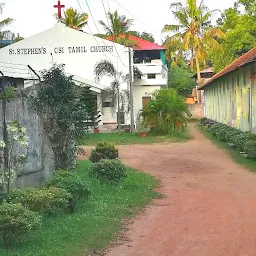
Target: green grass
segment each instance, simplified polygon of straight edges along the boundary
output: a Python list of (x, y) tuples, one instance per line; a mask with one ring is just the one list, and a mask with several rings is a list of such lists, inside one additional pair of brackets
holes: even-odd
[(92, 133), (85, 137), (86, 138), (79, 143), (82, 145), (96, 145), (98, 142), (103, 141), (110, 142), (116, 145), (120, 145), (139, 144), (146, 144), (161, 143), (182, 142), (187, 141), (190, 137), (190, 136), (186, 130), (184, 133), (180, 134), (176, 134), (172, 136), (156, 136), (149, 132), (146, 137), (142, 137), (141, 138), (139, 134), (132, 135), (132, 134), (128, 132), (124, 132), (120, 135), (117, 133)]
[(251, 159), (249, 159), (240, 154), (240, 153), (237, 149), (233, 148), (230, 147), (227, 143), (219, 141), (219, 139), (206, 130), (201, 126), (199, 126), (200, 131), (216, 145), (220, 148), (225, 150), (232, 158), (234, 161), (242, 166), (247, 168), (252, 171), (256, 172), (256, 161)]
[(110, 241), (114, 240), (117, 236), (118, 232), (122, 226), (124, 220), (133, 216), (141, 209), (150, 203), (152, 199), (161, 196), (153, 189), (157, 187), (158, 183), (153, 177), (138, 171), (128, 168), (128, 177), (121, 186), (103, 185), (96, 181), (89, 178), (87, 172), (90, 162), (86, 161), (78, 161), (78, 168), (80, 177), (87, 181), (88, 185), (92, 192), (88, 201), (80, 201), (76, 214), (70, 215), (63, 215), (44, 219), (42, 228), (29, 236), (21, 245), (16, 244), (10, 250), (4, 249), (0, 247), (0, 256), (47, 256), (83, 256), (88, 255), (94, 250), (100, 250), (106, 247)]

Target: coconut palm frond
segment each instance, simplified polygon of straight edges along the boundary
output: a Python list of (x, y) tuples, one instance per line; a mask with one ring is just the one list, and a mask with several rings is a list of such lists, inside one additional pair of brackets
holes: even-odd
[(165, 25), (162, 30), (162, 33), (171, 32), (177, 33), (178, 32), (184, 27), (180, 25)]
[[(64, 13), (64, 17), (63, 17), (59, 20), (68, 27), (75, 29), (81, 29), (87, 25), (88, 23), (88, 14), (86, 13), (79, 13), (76, 9), (72, 8), (68, 8)], [(59, 18), (57, 14), (54, 14), (54, 16), (58, 21), (59, 19)]]
[(105, 76), (112, 77), (116, 77), (117, 71), (114, 65), (110, 61), (106, 60), (101, 60), (103, 61), (98, 62), (95, 67), (94, 72), (96, 79), (98, 80)]
[(5, 19), (1, 21), (0, 22), (0, 29), (2, 29), (4, 27), (11, 25), (13, 23), (14, 19), (8, 18)]
[(106, 24), (106, 23), (101, 20), (99, 20), (99, 23), (103, 28), (106, 33), (106, 35), (112, 35), (113, 33), (113, 32)]

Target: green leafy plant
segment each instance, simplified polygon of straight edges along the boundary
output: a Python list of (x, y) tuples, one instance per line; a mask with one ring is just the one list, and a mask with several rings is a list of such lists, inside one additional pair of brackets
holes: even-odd
[(150, 131), (150, 129), (148, 125), (144, 122), (139, 122), (137, 126), (137, 131), (140, 133), (146, 133)]
[(234, 136), (231, 140), (231, 141), (235, 146), (238, 149), (242, 151), (244, 151), (245, 144), (248, 140), (248, 135), (242, 132), (241, 133)]
[(249, 140), (245, 142), (244, 149), (249, 158), (254, 159), (256, 159), (256, 140)]
[(205, 116), (204, 118), (200, 119), (200, 124), (205, 125), (209, 122), (209, 118), (208, 120)]
[(101, 142), (97, 144), (95, 149), (93, 150), (92, 151), (90, 156), (89, 159), (92, 163), (98, 162), (103, 159), (116, 159), (119, 157), (119, 153), (118, 150), (113, 144), (105, 142)]
[(6, 247), (10, 247), (14, 241), (21, 242), (26, 235), (36, 228), (40, 227), (41, 221), (40, 216), (36, 213), (27, 209), (23, 206), (19, 204), (9, 204), (3, 203), (5, 204), (0, 205), (0, 232)]
[(216, 131), (215, 133), (216, 135), (220, 140), (220, 141), (225, 142), (229, 142), (230, 138), (234, 132), (234, 128), (231, 127), (226, 125), (221, 125)]
[(191, 115), (188, 109), (188, 105), (186, 103), (184, 98), (178, 95), (174, 89), (170, 88), (168, 89), (164, 88), (160, 90), (153, 93), (153, 97), (151, 101), (145, 106), (142, 112), (142, 116), (144, 117), (145, 123), (149, 126), (153, 125), (154, 129), (154, 133), (161, 135), (166, 135), (175, 133), (180, 130), (184, 130), (187, 124), (187, 117)]
[(209, 128), (209, 131), (215, 136), (217, 136), (217, 134), (219, 130), (223, 125), (221, 124), (217, 124), (217, 123), (213, 125)]
[[(76, 154), (78, 149), (76, 146), (76, 142), (82, 139), (86, 134), (85, 117), (86, 119), (85, 113), (89, 111), (88, 106), (84, 101), (85, 97), (74, 90), (75, 85), (72, 76), (66, 77), (64, 69), (64, 65), (53, 66), (50, 70), (44, 70), (42, 74), (45, 86), (41, 87), (36, 96), (31, 96), (31, 105), (33, 109), (38, 115), (42, 122), (44, 131), (50, 142), (54, 154), (55, 170), (71, 169), (74, 170), (76, 162)], [(90, 107), (95, 108), (95, 103)]]
[(225, 141), (228, 142), (232, 142), (234, 137), (242, 133), (241, 131), (233, 128), (231, 128), (227, 130), (225, 137)]
[(10, 193), (8, 200), (8, 202), (13, 203), (20, 203), (27, 208), (32, 211), (39, 212), (43, 214), (50, 215), (56, 215), (62, 213), (68, 212), (70, 205), (70, 201), (72, 201), (72, 195), (62, 188), (57, 188), (51, 187), (47, 189), (26, 188), (28, 189), (17, 190)]
[(86, 198), (90, 195), (90, 191), (87, 187), (86, 183), (83, 182), (80, 177), (70, 171), (57, 171), (51, 180), (47, 182), (46, 187), (50, 188), (51, 187), (55, 187), (59, 188), (64, 189), (69, 192), (72, 196), (72, 198), (68, 201), (70, 202), (69, 206), (70, 212), (74, 212), (77, 202), (82, 198)]
[(90, 167), (89, 172), (90, 176), (97, 179), (103, 183), (118, 184), (124, 180), (127, 177), (126, 170), (125, 166), (122, 164), (120, 160), (116, 159), (111, 159), (113, 160), (107, 159), (103, 159), (99, 162), (95, 163)]
[(4, 124), (3, 137), (3, 141), (0, 140), (0, 190), (2, 194), (9, 194), (11, 186), (21, 168), (25, 164), (27, 157), (27, 149), (29, 144), (28, 142), (29, 140), (27, 135), (26, 130), (16, 119), (15, 121)]

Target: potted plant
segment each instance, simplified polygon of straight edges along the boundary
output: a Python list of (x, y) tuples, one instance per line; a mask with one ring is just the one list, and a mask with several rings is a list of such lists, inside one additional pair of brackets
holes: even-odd
[(125, 133), (126, 132), (130, 132), (130, 128), (129, 127), (125, 127), (127, 128), (124, 128)]
[(147, 136), (147, 132), (150, 131), (149, 127), (144, 124), (146, 123), (140, 123), (138, 126), (138, 131), (140, 135), (140, 137), (146, 137)]
[(98, 127), (94, 127), (94, 133), (99, 133), (99, 131), (100, 131)]

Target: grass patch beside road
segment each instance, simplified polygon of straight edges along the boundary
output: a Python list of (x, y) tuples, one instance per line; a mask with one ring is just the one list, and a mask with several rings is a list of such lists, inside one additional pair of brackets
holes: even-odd
[(53, 218), (48, 218), (43, 222), (44, 224), (41, 229), (35, 232), (26, 239), (22, 245), (15, 245), (9, 250), (0, 247), (0, 256), (68, 256), (72, 255), (79, 256), (84, 256), (92, 254), (93, 250), (97, 251), (106, 247), (110, 241), (115, 239), (123, 224), (124, 220), (133, 216), (141, 209), (150, 203), (153, 198), (159, 197), (158, 193), (154, 191), (158, 184), (156, 179), (144, 173), (128, 168), (128, 178), (119, 186), (104, 185), (90, 178), (87, 171), (91, 163), (88, 161), (78, 161), (79, 176), (88, 183), (88, 186), (91, 190), (91, 194), (88, 200), (79, 202), (77, 210), (74, 214), (57, 216)]
[(220, 148), (225, 150), (232, 158), (235, 162), (247, 168), (252, 171), (256, 172), (256, 161), (252, 159), (249, 159), (240, 154), (240, 153), (237, 149), (233, 148), (230, 147), (227, 143), (223, 142), (222, 142), (216, 137), (202, 127), (198, 125), (201, 132), (216, 145)]
[(172, 136), (161, 136), (153, 135), (153, 134), (149, 132), (146, 137), (142, 137), (141, 138), (139, 134), (132, 135), (132, 134), (128, 132), (124, 132), (120, 135), (117, 133), (91, 133), (87, 136), (79, 143), (82, 145), (87, 145), (91, 146), (96, 145), (99, 141), (104, 141), (112, 143), (116, 145), (120, 145), (141, 144), (147, 144), (162, 143), (183, 142), (191, 138), (188, 132), (188, 131), (183, 132), (185, 133), (180, 134), (176, 134)]

